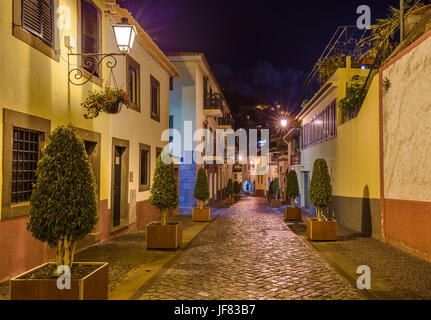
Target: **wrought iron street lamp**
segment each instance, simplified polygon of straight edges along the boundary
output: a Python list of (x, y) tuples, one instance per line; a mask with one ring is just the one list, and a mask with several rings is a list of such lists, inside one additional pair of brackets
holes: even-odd
[[(136, 28), (128, 23), (127, 18), (123, 18), (121, 23), (112, 25), (117, 47), (120, 53), (74, 53), (70, 52), (73, 48), (72, 44), (68, 46), (69, 50), (68, 57), (68, 77), (71, 84), (79, 86), (84, 85), (90, 81), (91, 81), (98, 71), (100, 66), (105, 59), (108, 60), (106, 65), (111, 71), (116, 67), (117, 63), (116, 56), (124, 56), (129, 54), (132, 50), (136, 35)], [(77, 56), (82, 58), (82, 65), (70, 70), (70, 56)], [(85, 81), (80, 82), (84, 77)]]
[(122, 23), (112, 25), (116, 41), (117, 46), (120, 52), (124, 54), (129, 54), (133, 47), (134, 42), (136, 34), (136, 28), (128, 23), (128, 22), (127, 18), (123, 18)]

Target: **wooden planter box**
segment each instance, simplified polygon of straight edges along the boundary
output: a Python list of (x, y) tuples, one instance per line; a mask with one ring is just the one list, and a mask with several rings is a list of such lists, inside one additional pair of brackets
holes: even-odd
[(210, 208), (202, 208), (204, 209), (197, 208), (193, 208), (193, 221), (196, 222), (210, 222)]
[(47, 263), (30, 270), (14, 278), (10, 282), (10, 296), (11, 300), (107, 300), (108, 296), (108, 263), (79, 262), (73, 264), (86, 265), (95, 265), (100, 267), (82, 279), (71, 279), (71, 288), (61, 290), (57, 288), (57, 279), (20, 279), (26, 274), (52, 263)]
[(271, 202), (271, 207), (274, 208), (280, 208), (282, 205), (281, 200), (272, 199)]
[(231, 205), (234, 204), (234, 198), (226, 198), (225, 202), (227, 205)]
[(235, 195), (234, 197), (234, 201), (235, 203), (240, 201), (240, 196), (239, 195)]
[(300, 208), (285, 207), (284, 214), (285, 220), (288, 221), (302, 221), (302, 209)]
[(146, 231), (147, 249), (176, 249), (180, 247), (182, 240), (182, 226), (181, 222), (169, 222), (167, 226), (162, 226), (160, 222), (152, 222), (146, 226)]
[(307, 219), (307, 226), (306, 230), (307, 234), (307, 238), (312, 241), (337, 241), (337, 220), (319, 221), (316, 219)]

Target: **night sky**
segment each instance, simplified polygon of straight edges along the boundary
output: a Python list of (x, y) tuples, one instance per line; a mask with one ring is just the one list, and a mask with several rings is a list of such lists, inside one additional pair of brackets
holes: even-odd
[[(297, 110), (303, 94), (302, 84), (306, 75), (310, 71), (339, 25), (355, 25), (358, 17), (356, 13), (357, 7), (364, 4), (369, 5), (372, 11), (372, 20), (386, 17), (389, 5), (398, 6), (399, 0), (302, 0), (297, 1), (283, 0), (250, 1), (236, 0), (126, 0), (117, 2), (131, 11), (143, 27), (164, 51), (191, 51), (204, 52), (221, 86), (227, 91), (242, 96), (254, 98), (270, 104), (279, 103), (287, 110)], [(234, 110), (236, 101), (227, 99)]]

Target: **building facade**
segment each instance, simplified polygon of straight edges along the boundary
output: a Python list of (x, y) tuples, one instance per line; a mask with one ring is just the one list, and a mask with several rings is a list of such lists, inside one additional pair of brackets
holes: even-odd
[[(0, 65), (6, 76), (0, 78), (0, 105), (2, 116), (1, 142), (2, 146), (2, 200), (0, 226), (0, 250), (2, 257), (0, 264), (0, 282), (51, 259), (54, 255), (51, 249), (33, 238), (26, 228), (29, 211), (29, 199), (38, 158), (50, 132), (58, 126), (71, 123), (78, 127), (78, 133), (85, 143), (96, 179), (99, 202), (99, 223), (92, 234), (82, 241), (81, 248), (133, 230), (141, 229), (148, 223), (159, 218), (159, 212), (149, 204), (150, 190), (157, 155), (167, 142), (161, 140), (162, 131), (169, 128), (169, 79), (179, 75), (177, 70), (127, 10), (121, 8), (112, 0), (60, 0), (30, 1), (15, 0), (0, 2), (0, 40), (2, 44)], [(90, 90), (100, 90), (109, 83), (112, 87), (116, 84), (129, 93), (132, 103), (129, 108), (123, 108), (120, 113), (111, 115), (103, 113), (94, 119), (84, 119), (85, 110), (81, 107)], [(88, 61), (88, 56), (68, 55), (68, 53), (87, 54), (118, 53), (112, 25), (120, 22), (122, 18), (127, 18), (129, 23), (135, 26), (137, 32), (134, 47), (129, 55), (116, 57), (116, 66), (111, 72), (105, 61), (98, 65), (98, 59)], [(83, 77), (79, 79), (69, 71), (80, 67)]]
[(217, 130), (233, 129), (233, 123), (230, 113), (230, 109), (203, 53), (184, 52), (168, 53), (169, 58), (182, 75), (174, 79), (170, 99), (170, 128), (176, 130), (177, 134), (172, 133), (171, 142), (171, 152), (180, 159), (180, 207), (188, 208), (197, 205), (193, 195), (195, 186), (197, 171), (201, 165), (196, 164), (194, 151), (199, 142), (194, 139), (194, 133), (202, 129), (209, 130), (213, 143), (213, 156), (204, 159), (215, 162), (212, 164), (205, 164), (210, 188), (210, 202), (224, 199), (228, 180), (233, 177), (232, 172), (233, 165), (215, 163), (217, 159), (215, 155), (216, 145), (216, 134)]

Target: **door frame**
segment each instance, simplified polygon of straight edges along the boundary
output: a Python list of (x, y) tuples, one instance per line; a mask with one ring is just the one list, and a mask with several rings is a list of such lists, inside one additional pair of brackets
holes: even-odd
[[(129, 147), (130, 145), (129, 140), (126, 140), (113, 137), (112, 139), (111, 158), (111, 183), (110, 218), (110, 232), (112, 233), (129, 226), (129, 206), (128, 202), (129, 190)], [(115, 147), (119, 147), (126, 148), (122, 154), (121, 182), (120, 219), (120, 225), (116, 227), (113, 226), (114, 220), (114, 216), (113, 212), (114, 208), (114, 187), (115, 165)]]

